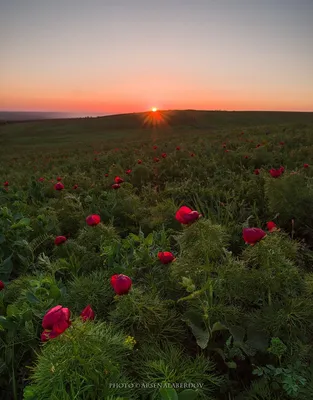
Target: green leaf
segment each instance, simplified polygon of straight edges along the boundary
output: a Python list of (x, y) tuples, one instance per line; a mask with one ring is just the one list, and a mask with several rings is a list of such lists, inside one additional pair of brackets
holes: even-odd
[(19, 315), (19, 311), (17, 307), (13, 304), (9, 305), (7, 307), (6, 313), (8, 317), (17, 316)]
[(186, 321), (188, 325), (191, 329), (194, 336), (195, 336), (197, 344), (203, 349), (204, 349), (207, 347), (210, 337), (210, 335), (208, 331), (202, 329), (195, 325), (191, 322), (190, 321)]
[(193, 400), (197, 398), (198, 396), (197, 392), (192, 389), (185, 389), (185, 390), (179, 393), (178, 396), (178, 400)]
[(153, 243), (153, 234), (151, 233), (146, 237), (145, 242), (145, 244), (149, 246), (151, 246)]
[(211, 331), (212, 333), (216, 331), (227, 330), (229, 329), (226, 326), (219, 322), (217, 322), (215, 323), (214, 324)]
[(229, 328), (229, 330), (233, 337), (235, 342), (238, 342), (243, 343), (245, 335), (245, 329), (239, 326), (233, 326)]
[(178, 396), (176, 390), (173, 388), (161, 388), (159, 394), (160, 392), (161, 398), (163, 400), (178, 400)]
[(3, 244), (5, 241), (5, 236), (1, 234), (0, 237), (0, 244)]
[(231, 369), (236, 369), (237, 368), (237, 364), (233, 361), (229, 361), (231, 362), (226, 362), (226, 365)]
[(61, 297), (61, 293), (60, 290), (56, 284), (52, 284), (54, 285), (51, 285), (50, 289), (50, 293), (49, 293), (52, 298), (57, 300), (58, 299)]
[(15, 328), (15, 324), (14, 323), (3, 316), (0, 316), (0, 326), (1, 326), (5, 329), (10, 330)]
[(0, 279), (5, 281), (9, 280), (9, 278), (13, 269), (13, 264), (11, 259), (13, 254), (10, 255), (10, 256), (3, 261), (0, 267)]
[(35, 304), (40, 302), (40, 301), (33, 293), (29, 292), (26, 295), (27, 300), (32, 304)]
[(249, 327), (247, 331), (247, 344), (255, 349), (259, 351), (266, 351), (268, 347), (269, 341), (269, 336), (266, 332), (258, 331), (252, 327)]

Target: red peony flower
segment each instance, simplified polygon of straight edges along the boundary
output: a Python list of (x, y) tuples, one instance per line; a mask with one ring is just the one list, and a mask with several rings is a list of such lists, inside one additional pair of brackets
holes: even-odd
[(57, 246), (67, 241), (67, 238), (64, 236), (57, 236), (55, 239), (54, 243), (56, 244), (54, 245), (58, 245)]
[(270, 222), (267, 222), (267, 230), (270, 232), (277, 231), (280, 229), (278, 229), (276, 224), (272, 221), (268, 221)]
[(3, 281), (0, 280), (0, 291), (2, 291), (5, 287), (5, 283), (4, 285)]
[(59, 182), (63, 179), (61, 177), (57, 177), (57, 181)]
[(175, 216), (177, 221), (178, 221), (182, 224), (189, 224), (193, 222), (202, 216), (196, 211), (191, 210), (189, 207), (183, 206), (177, 211)]
[(246, 155), (243, 157), (246, 159), (250, 158)]
[(38, 181), (43, 182), (44, 182), (44, 178), (42, 177), (41, 176), (38, 180)]
[(225, 153), (228, 153), (229, 151), (230, 150), (225, 150)]
[(176, 149), (177, 150), (179, 151), (180, 150), (180, 146), (177, 146)]
[(116, 274), (111, 277), (111, 285), (117, 295), (122, 295), (126, 294), (130, 291), (132, 284), (132, 280), (128, 276), (121, 274)]
[(273, 178), (277, 178), (281, 176), (283, 172), (281, 169), (271, 169), (269, 172)]
[(41, 335), (41, 340), (44, 341), (54, 338), (58, 336), (62, 333), (71, 325), (70, 318), (70, 310), (60, 305), (57, 305), (49, 310), (45, 315), (42, 322), (42, 327), (44, 328), (44, 332)]
[(132, 171), (133, 170), (129, 169), (125, 171), (127, 175), (130, 175)]
[(137, 162), (138, 164), (142, 164), (142, 160), (138, 160)]
[(108, 177), (110, 175), (106, 173), (105, 176), (106, 177)]
[(262, 144), (257, 144), (256, 148), (259, 148), (261, 145)]
[(95, 214), (91, 214), (93, 215), (89, 215), (86, 219), (86, 223), (90, 226), (95, 226), (99, 224), (101, 220), (100, 216)]
[(81, 313), (80, 316), (83, 320), (83, 321), (90, 320), (94, 320), (95, 316), (95, 314), (90, 305), (87, 305)]
[(167, 156), (167, 154), (165, 153), (163, 153), (161, 154), (162, 158), (166, 158)]
[(281, 145), (282, 147), (285, 143), (282, 141), (278, 143)]
[(262, 229), (258, 228), (244, 228), (243, 231), (243, 238), (246, 244), (254, 245), (256, 243), (266, 236), (266, 234)]
[(154, 151), (155, 150), (158, 148), (155, 144), (153, 147)]
[(196, 155), (193, 153), (191, 153), (190, 156), (193, 157)]
[(175, 260), (175, 256), (170, 252), (166, 252), (168, 251), (164, 252), (158, 252), (158, 257), (162, 264), (168, 264)]
[(120, 184), (116, 183), (112, 185), (112, 188), (116, 190), (120, 188), (122, 186)]
[(4, 183), (4, 187), (8, 187), (9, 186), (9, 182), (7, 181), (5, 182)]
[(255, 175), (259, 175), (260, 173), (260, 169), (255, 169), (254, 172)]
[(306, 163), (302, 166), (305, 168), (309, 168), (309, 164)]
[(78, 186), (76, 183), (73, 187), (74, 191), (75, 190), (79, 187)]
[(124, 180), (118, 176), (117, 175), (114, 179), (115, 183), (119, 184), (124, 182)]
[(54, 186), (55, 190), (60, 191), (64, 189), (64, 185), (60, 182), (56, 183)]
[(159, 158), (155, 157), (154, 158), (154, 162), (159, 162)]

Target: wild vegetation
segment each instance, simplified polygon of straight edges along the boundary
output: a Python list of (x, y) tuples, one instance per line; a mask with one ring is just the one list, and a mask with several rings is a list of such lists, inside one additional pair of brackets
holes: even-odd
[(313, 141), (313, 114), (197, 112), (188, 111), (111, 117), (83, 120), (48, 121), (8, 124), (0, 128), (0, 398), (35, 400), (55, 399), (112, 400), (160, 399), (263, 400), (309, 399), (313, 397)]

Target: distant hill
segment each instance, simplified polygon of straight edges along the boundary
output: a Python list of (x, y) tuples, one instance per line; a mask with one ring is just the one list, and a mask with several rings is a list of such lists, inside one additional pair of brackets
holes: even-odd
[(87, 114), (89, 113), (77, 113), (43, 112), (31, 112), (9, 111), (0, 111), (0, 121), (5, 122), (3, 121), (9, 122), (26, 121), (45, 120), (71, 118), (84, 118), (89, 116), (92, 117), (98, 116), (100, 113), (96, 114), (96, 113)]

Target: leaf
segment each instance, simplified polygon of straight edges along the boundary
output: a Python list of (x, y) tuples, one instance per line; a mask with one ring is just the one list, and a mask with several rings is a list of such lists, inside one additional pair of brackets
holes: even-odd
[(247, 344), (248, 344), (255, 349), (261, 351), (266, 351), (268, 347), (269, 341), (269, 336), (266, 332), (258, 331), (251, 327), (249, 327), (247, 331)]
[(185, 389), (185, 390), (179, 393), (178, 396), (178, 400), (193, 400), (197, 398), (198, 397), (198, 393), (192, 389)]
[(27, 300), (32, 304), (35, 304), (40, 302), (40, 301), (33, 293), (29, 292), (26, 295)]
[(145, 240), (145, 244), (149, 246), (151, 246), (153, 243), (153, 238), (154, 240), (153, 235), (151, 232), (146, 238)]
[(236, 369), (237, 368), (237, 364), (233, 361), (229, 361), (231, 362), (226, 362), (226, 365), (231, 369)]
[(1, 326), (5, 329), (10, 330), (15, 328), (15, 324), (11, 321), (6, 318), (7, 317), (1, 316), (0, 317), (0, 326)]
[(0, 237), (0, 244), (3, 244), (5, 241), (5, 236), (1, 234)]
[(50, 289), (50, 293), (49, 294), (51, 298), (52, 296), (52, 298), (57, 300), (58, 299), (61, 297), (61, 292), (57, 285), (56, 284), (52, 284), (54, 285), (51, 285)]
[(162, 400), (178, 400), (178, 396), (176, 390), (173, 388), (161, 388), (159, 392)]
[(5, 281), (9, 280), (9, 278), (13, 269), (13, 263), (11, 259), (13, 254), (10, 255), (10, 256), (3, 261), (0, 267), (0, 279)]
[(211, 331), (212, 333), (216, 331), (227, 330), (229, 329), (226, 326), (219, 322), (217, 322), (215, 323), (214, 324)]
[(8, 317), (17, 316), (19, 315), (19, 311), (17, 307), (13, 304), (11, 304), (7, 306), (7, 308), (6, 313)]
[(197, 344), (203, 349), (204, 349), (207, 347), (210, 337), (210, 336), (209, 332), (204, 330), (201, 328), (200, 328), (191, 322), (190, 321), (186, 321), (188, 325), (191, 329), (194, 336), (195, 336)]
[(245, 329), (239, 326), (233, 326), (229, 328), (229, 330), (233, 337), (235, 342), (238, 342), (243, 343), (245, 335)]

